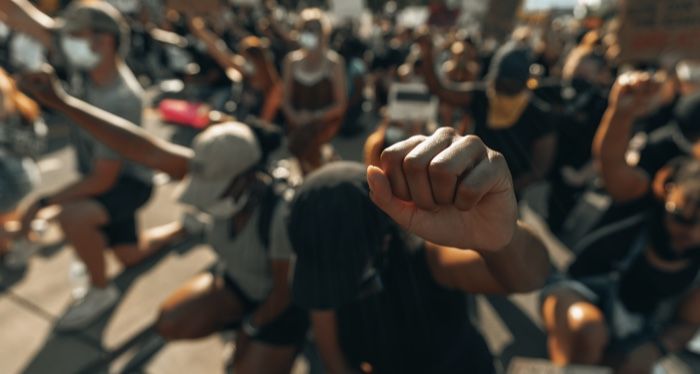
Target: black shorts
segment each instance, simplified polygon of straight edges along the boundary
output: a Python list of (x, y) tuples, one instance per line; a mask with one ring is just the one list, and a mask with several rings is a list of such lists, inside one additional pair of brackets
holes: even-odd
[(122, 176), (112, 188), (107, 192), (93, 198), (108, 212), (109, 218), (109, 223), (101, 228), (102, 231), (106, 238), (109, 247), (113, 247), (119, 245), (128, 245), (138, 243), (138, 232), (136, 215), (138, 210), (148, 202), (153, 192), (153, 188), (152, 184), (130, 177), (126, 177)]
[[(262, 327), (257, 335), (251, 339), (272, 346), (298, 346), (302, 345), (306, 337), (309, 326), (308, 313), (302, 309), (292, 304), (273, 321)], [(244, 308), (244, 314), (248, 314), (252, 313), (262, 304), (250, 298), (231, 277), (227, 275), (223, 267), (217, 266), (213, 271), (214, 275), (223, 278), (227, 289), (233, 293), (241, 302)], [(233, 329), (238, 330), (241, 326), (241, 321), (237, 321), (227, 325), (225, 329)]]

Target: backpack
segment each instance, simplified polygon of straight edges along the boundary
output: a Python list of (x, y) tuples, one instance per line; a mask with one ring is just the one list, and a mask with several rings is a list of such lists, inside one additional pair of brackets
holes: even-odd
[(258, 227), (257, 228), (259, 240), (267, 251), (271, 242), (272, 228), (272, 223), (276, 209), (280, 201), (281, 200), (285, 199), (285, 195), (291, 191), (292, 187), (287, 179), (279, 178), (273, 178), (272, 182), (266, 189), (263, 194), (259, 207)]

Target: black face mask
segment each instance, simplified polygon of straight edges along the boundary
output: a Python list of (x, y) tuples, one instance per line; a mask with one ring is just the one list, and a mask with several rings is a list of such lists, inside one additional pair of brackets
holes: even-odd
[(700, 260), (700, 246), (688, 248), (680, 253), (671, 246), (670, 234), (668, 232), (665, 220), (667, 213), (663, 204), (658, 204), (650, 220), (650, 228), (649, 226), (650, 239), (654, 253), (662, 259), (668, 261)]

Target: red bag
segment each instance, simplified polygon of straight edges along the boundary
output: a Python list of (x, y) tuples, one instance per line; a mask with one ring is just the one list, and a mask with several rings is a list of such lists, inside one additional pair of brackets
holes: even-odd
[(194, 128), (197, 129), (205, 129), (210, 123), (209, 113), (211, 109), (207, 104), (189, 102), (184, 100), (170, 99), (166, 99), (161, 101), (158, 108), (162, 121)]

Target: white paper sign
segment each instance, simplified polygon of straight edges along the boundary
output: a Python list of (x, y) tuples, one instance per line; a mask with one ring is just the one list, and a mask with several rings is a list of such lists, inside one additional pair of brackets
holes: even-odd
[(350, 19), (355, 20), (359, 20), (362, 16), (366, 7), (364, 0), (334, 0), (332, 8), (332, 14), (336, 19), (341, 20)]
[(401, 121), (405, 120), (414, 121), (423, 121), (428, 122), (435, 121), (437, 117), (438, 99), (430, 93), (429, 88), (424, 83), (393, 83), (390, 88), (388, 100), (388, 115), (390, 119)]

